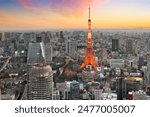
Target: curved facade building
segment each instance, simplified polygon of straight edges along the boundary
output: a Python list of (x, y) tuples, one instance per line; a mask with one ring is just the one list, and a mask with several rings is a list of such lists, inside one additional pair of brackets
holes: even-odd
[(30, 71), (31, 71), (29, 75), (28, 84), (28, 99), (31, 100), (52, 100), (53, 86), (53, 74), (52, 69), (50, 65), (43, 66), (39, 66), (39, 65), (37, 66), (32, 66)]

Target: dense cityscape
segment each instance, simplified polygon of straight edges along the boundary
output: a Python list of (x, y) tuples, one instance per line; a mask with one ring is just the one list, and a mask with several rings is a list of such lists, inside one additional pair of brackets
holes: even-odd
[(90, 6), (89, 8), (88, 29), (74, 29), (69, 30), (65, 29), (33, 31), (1, 31), (0, 34), (0, 99), (3, 100), (149, 100), (150, 98), (150, 30), (142, 29), (111, 29), (93, 29), (91, 19)]
[(60, 30), (27, 32), (23, 31), (5, 32), (1, 31), (0, 36), (0, 99), (5, 100), (37, 100), (41, 99), (60, 100), (129, 100), (133, 99), (136, 100), (145, 100), (150, 99), (149, 95), (150, 95), (150, 48), (150, 34), (148, 30), (133, 30), (92, 30), (93, 47), (94, 55), (97, 62), (97, 67), (95, 71), (89, 67), (82, 69), (80, 67), (83, 62), (85, 57), (87, 34), (87, 30)]

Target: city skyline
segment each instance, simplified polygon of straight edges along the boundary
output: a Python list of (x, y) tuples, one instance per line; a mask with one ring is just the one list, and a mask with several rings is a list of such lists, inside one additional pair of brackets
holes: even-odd
[[(64, 0), (19, 0), (1, 0), (0, 3), (0, 18), (1, 16), (0, 25), (0, 29), (17, 29), (15, 28), (27, 29), (36, 28), (34, 29), (45, 28), (87, 28), (87, 24), (86, 20), (88, 16), (87, 12), (88, 10), (89, 5), (89, 1), (87, 0), (68, 0), (70, 1)], [(92, 0), (91, 5), (92, 18), (93, 20), (92, 27), (95, 28), (146, 28), (150, 28), (150, 17), (148, 12), (150, 9), (150, 1), (136, 0)]]

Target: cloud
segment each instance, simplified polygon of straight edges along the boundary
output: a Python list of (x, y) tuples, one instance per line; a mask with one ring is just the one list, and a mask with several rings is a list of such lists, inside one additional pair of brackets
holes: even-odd
[(39, 10), (43, 11), (43, 10), (56, 13), (64, 15), (79, 15), (81, 14), (88, 8), (89, 4), (89, 3), (94, 7), (96, 5), (101, 5), (105, 1), (107, 0), (17, 0), (21, 5), (29, 10), (36, 11), (41, 11)]
[(89, 5), (90, 3), (92, 7), (93, 6), (98, 5), (102, 5), (102, 3), (103, 3), (107, 0), (49, 0), (49, 6), (51, 9), (55, 9), (60, 11), (64, 11), (63, 10), (67, 12), (68, 9), (74, 11), (80, 11), (80, 12), (86, 9)]
[(78, 17), (82, 16), (85, 12), (86, 11), (88, 10), (89, 4), (90, 3), (93, 10), (95, 7), (96, 6), (100, 6), (107, 0), (49, 0), (49, 10), (55, 13), (66, 16), (73, 16)]
[(28, 9), (32, 10), (33, 8), (33, 6), (29, 0), (17, 0), (22, 6)]

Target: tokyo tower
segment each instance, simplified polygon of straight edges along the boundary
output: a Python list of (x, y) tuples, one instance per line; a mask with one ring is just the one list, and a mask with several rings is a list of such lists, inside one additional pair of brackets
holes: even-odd
[(82, 69), (87, 68), (87, 66), (91, 66), (93, 70), (96, 70), (97, 64), (96, 59), (95, 59), (92, 45), (92, 36), (91, 23), (90, 8), (89, 6), (89, 12), (88, 27), (88, 36), (87, 40), (86, 44), (87, 42), (86, 49), (86, 55), (82, 64), (80, 67)]

